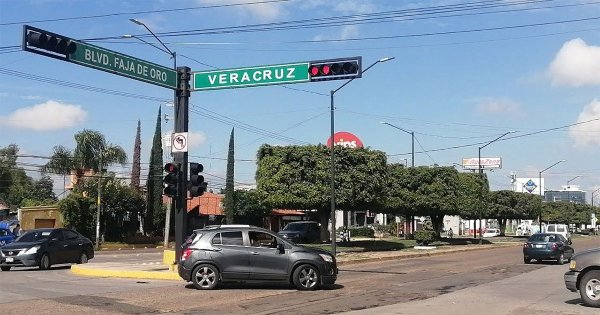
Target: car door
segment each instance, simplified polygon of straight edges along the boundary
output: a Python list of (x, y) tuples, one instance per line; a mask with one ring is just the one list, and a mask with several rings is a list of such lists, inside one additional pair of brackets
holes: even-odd
[(65, 255), (65, 262), (70, 263), (75, 263), (79, 262), (79, 258), (80, 254), (83, 250), (84, 245), (82, 241), (79, 237), (79, 234), (69, 229), (64, 229), (63, 233), (65, 240), (66, 246), (67, 244)]
[(277, 237), (272, 234), (261, 231), (254, 231), (250, 230), (248, 233), (248, 237), (250, 241), (250, 247), (249, 251), (250, 255), (250, 280), (284, 280), (288, 277), (289, 259), (289, 255), (285, 250), (282, 252), (277, 248), (279, 243), (284, 244), (278, 241)]
[(49, 236), (48, 247), (48, 253), (50, 260), (51, 264), (60, 264), (64, 263), (68, 261), (68, 243), (65, 241), (62, 229), (57, 229), (52, 232)]
[(572, 257), (574, 253), (574, 249), (570, 246), (568, 240), (563, 236), (559, 234), (557, 235), (558, 239), (562, 245), (561, 245), (566, 258), (570, 258)]
[(224, 280), (247, 280), (249, 271), (249, 258), (248, 247), (244, 245), (243, 238), (243, 234), (241, 230), (237, 231), (225, 231), (217, 233), (211, 239), (212, 250), (210, 253), (212, 259), (216, 264), (219, 269)]

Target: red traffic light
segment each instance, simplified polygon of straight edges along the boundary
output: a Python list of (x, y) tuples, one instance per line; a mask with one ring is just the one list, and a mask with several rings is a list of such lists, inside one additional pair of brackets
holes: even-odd
[(173, 163), (166, 163), (164, 167), (164, 171), (168, 172), (169, 173), (177, 173), (178, 171), (178, 166)]
[(309, 73), (311, 81), (335, 80), (346, 79), (360, 78), (362, 74), (361, 64), (362, 58), (360, 57), (354, 57), (350, 58), (345, 58), (325, 60), (321, 60), (309, 62)]

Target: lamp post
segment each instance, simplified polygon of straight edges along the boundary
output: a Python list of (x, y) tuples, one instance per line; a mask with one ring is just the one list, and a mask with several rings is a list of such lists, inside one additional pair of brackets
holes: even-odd
[[(562, 162), (566, 162), (566, 160), (561, 160), (557, 162), (539, 172), (539, 186), (540, 184), (539, 191), (539, 195), (541, 199), (542, 197), (542, 193), (543, 187), (541, 182), (542, 178), (542, 173), (547, 170)], [(540, 229), (540, 233), (543, 233), (542, 220), (542, 212), (543, 208), (541, 203), (540, 205), (539, 222)]]
[[(483, 171), (481, 163), (481, 149), (482, 149), (491, 144), (497, 141), (507, 135), (513, 133), (517, 132), (515, 131), (508, 131), (493, 140), (478, 148), (478, 164), (479, 176), (482, 183), (483, 177)], [(482, 205), (479, 211), (479, 225), (480, 229), (479, 234), (479, 244), (481, 245), (483, 244), (482, 235), (482, 223), (483, 201), (483, 185), (481, 185), (480, 190), (480, 199), (482, 203)], [(475, 223), (474, 233), (476, 233), (477, 229), (476, 230), (476, 225)]]
[(571, 192), (569, 185), (570, 182), (582, 176), (580, 175), (578, 175), (573, 178), (567, 181), (568, 197), (568, 201), (571, 202), (572, 202), (570, 194), (570, 190)]
[[(331, 121), (330, 125), (331, 151), (331, 184), (331, 194), (330, 198), (331, 204), (330, 214), (331, 218), (331, 239), (332, 253), (335, 258), (336, 254), (336, 229), (335, 206), (335, 166), (334, 157), (335, 153), (334, 148), (335, 147), (334, 140), (334, 97), (335, 93), (354, 80), (356, 78), (352, 78), (346, 82), (336, 89), (330, 91), (330, 117)], [(381, 59), (380, 59), (375, 62), (362, 71), (363, 75), (367, 71), (372, 67), (379, 63), (385, 62), (393, 59), (396, 57), (386, 57)]]
[[(412, 142), (411, 159), (411, 167), (414, 168), (415, 164), (415, 157), (414, 142), (415, 138), (414, 135), (414, 131), (409, 131), (395, 125), (383, 121), (379, 123), (382, 124), (387, 125), (389, 126), (404, 132), (411, 135)], [(413, 220), (412, 215), (409, 221), (408, 215), (406, 219), (408, 221), (410, 229), (407, 226), (407, 231), (405, 231), (404, 236), (405, 234), (405, 239), (408, 239), (408, 235), (409, 231), (414, 233), (416, 226), (413, 227)]]
[[(171, 210), (172, 208), (179, 209), (180, 213), (176, 215), (175, 222), (176, 243), (175, 248), (177, 261), (181, 256), (181, 250), (180, 246), (187, 235), (187, 202), (180, 196), (175, 198), (171, 197), (167, 207), (164, 233), (165, 233), (163, 242), (166, 249), (168, 246), (168, 239), (169, 235)], [(179, 87), (174, 93), (174, 108), (175, 132), (187, 131), (188, 127), (187, 104), (179, 103)], [(124, 35), (123, 38), (134, 38), (170, 55), (173, 60), (173, 68), (177, 73), (177, 54), (169, 49), (151, 29), (146, 24), (139, 20), (131, 18), (130, 21), (145, 28), (162, 46), (162, 48), (139, 37), (132, 35)], [(176, 153), (173, 155), (175, 162), (178, 162), (182, 165), (180, 170), (183, 175), (183, 183), (180, 181), (179, 185), (186, 186), (188, 156), (187, 151), (183, 153)], [(178, 226), (181, 232), (176, 231)], [(186, 209), (181, 210), (181, 206)], [(178, 195), (181, 195), (181, 187), (180, 192)], [(179, 203), (180, 207), (176, 207)]]

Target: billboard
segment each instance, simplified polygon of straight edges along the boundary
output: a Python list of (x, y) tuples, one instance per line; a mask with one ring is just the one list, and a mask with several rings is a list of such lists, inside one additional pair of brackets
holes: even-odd
[[(492, 158), (486, 157), (487, 158), (481, 157), (481, 169), (500, 169), (502, 166), (502, 161), (500, 157), (496, 157)], [(463, 169), (470, 170), (479, 170), (479, 158), (463, 158), (462, 163)]]
[(526, 177), (524, 178), (518, 178), (514, 179), (513, 184), (513, 191), (518, 192), (527, 193), (539, 195), (540, 193), (540, 189), (542, 189), (542, 197), (544, 193), (544, 178), (541, 179), (541, 184), (539, 178), (535, 177)]
[[(363, 144), (361, 140), (355, 135), (351, 133), (347, 132), (336, 132), (333, 137), (335, 145), (341, 146), (349, 148), (362, 148)], [(327, 141), (327, 147), (331, 148), (331, 136)]]

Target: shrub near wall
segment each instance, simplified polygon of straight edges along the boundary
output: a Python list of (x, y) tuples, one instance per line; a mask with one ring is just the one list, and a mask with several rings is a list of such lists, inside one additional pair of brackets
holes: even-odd
[(433, 242), (436, 238), (436, 232), (431, 230), (417, 230), (414, 235), (414, 237), (417, 243), (421, 245), (427, 245)]

